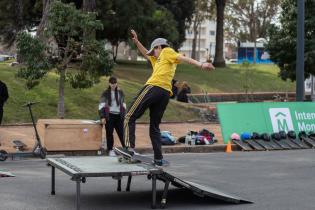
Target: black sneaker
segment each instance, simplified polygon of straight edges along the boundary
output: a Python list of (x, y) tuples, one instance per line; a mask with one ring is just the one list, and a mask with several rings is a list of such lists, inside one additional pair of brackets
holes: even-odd
[(155, 165), (159, 167), (165, 167), (169, 166), (169, 162), (166, 161), (162, 159), (159, 160), (155, 159), (154, 162)]
[(124, 151), (125, 152), (132, 156), (135, 155), (140, 155), (140, 154), (136, 152), (134, 148), (126, 148), (126, 147), (123, 149)]

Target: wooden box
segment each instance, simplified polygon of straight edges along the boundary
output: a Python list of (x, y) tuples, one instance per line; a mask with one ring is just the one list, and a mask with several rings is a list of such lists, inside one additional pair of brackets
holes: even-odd
[(80, 120), (58, 119), (39, 119), (37, 122), (37, 127), (38, 131), (43, 147), (48, 151), (78, 151), (99, 150), (101, 146), (102, 136), (102, 126), (98, 123), (91, 120)]

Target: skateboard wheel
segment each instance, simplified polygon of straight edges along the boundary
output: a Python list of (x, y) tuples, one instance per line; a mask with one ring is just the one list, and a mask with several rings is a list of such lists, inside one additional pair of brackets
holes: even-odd
[(5, 161), (8, 157), (8, 153), (4, 150), (0, 150), (0, 161)]
[(45, 148), (41, 148), (39, 154), (39, 155), (41, 159), (45, 159), (46, 157), (46, 155), (47, 153)]

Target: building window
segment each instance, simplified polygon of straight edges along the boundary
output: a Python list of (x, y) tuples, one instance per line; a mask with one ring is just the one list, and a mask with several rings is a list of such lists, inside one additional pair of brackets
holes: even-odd
[(215, 31), (211, 30), (210, 32), (210, 36), (215, 36)]

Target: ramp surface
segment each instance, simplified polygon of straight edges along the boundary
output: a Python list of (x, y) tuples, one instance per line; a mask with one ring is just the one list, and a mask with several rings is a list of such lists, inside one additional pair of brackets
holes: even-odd
[(119, 162), (117, 157), (75, 157), (71, 158), (67, 157), (65, 158), (48, 158), (48, 163), (61, 170), (70, 176), (91, 177), (101, 177), (122, 175), (126, 175), (133, 174), (131, 175), (144, 174), (148, 174), (152, 171), (159, 171), (159, 169), (143, 164), (124, 164)]
[(193, 182), (184, 180), (165, 172), (161, 175), (163, 176), (167, 179), (175, 186), (179, 188), (184, 188), (191, 191), (194, 194), (200, 197), (208, 197), (220, 200), (225, 202), (237, 204), (246, 203), (252, 203), (252, 202), (245, 199), (239, 197), (235, 195), (229, 194), (212, 187), (203, 185)]

